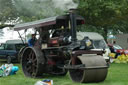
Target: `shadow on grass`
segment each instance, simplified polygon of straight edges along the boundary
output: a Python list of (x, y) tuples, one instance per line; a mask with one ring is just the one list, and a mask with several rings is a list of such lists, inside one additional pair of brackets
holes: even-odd
[[(47, 74), (49, 73), (45, 73), (41, 76), (36, 77), (33, 79), (43, 79), (41, 78), (45, 79), (46, 77), (46, 79), (55, 78), (62, 78), (68, 74), (67, 72), (67, 74), (63, 76), (59, 75)], [(32, 77), (25, 76), (25, 77), (32, 78)]]
[[(7, 61), (3, 60), (0, 60), (0, 65), (4, 64), (8, 64)], [(13, 64), (21, 64), (17, 62), (12, 62), (14, 63), (10, 63)]]
[(0, 65), (3, 64), (7, 64), (7, 61), (0, 60)]

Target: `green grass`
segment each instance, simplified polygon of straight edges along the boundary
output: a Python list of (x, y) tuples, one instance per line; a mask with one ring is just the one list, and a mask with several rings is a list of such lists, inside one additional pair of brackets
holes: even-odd
[(84, 83), (84, 84), (73, 82), (69, 79), (69, 75), (67, 74), (66, 76), (62, 77), (58, 76), (60, 77), (56, 76), (52, 76), (48, 75), (43, 77), (45, 78), (37, 79), (29, 78), (24, 76), (22, 70), (21, 70), (21, 66), (19, 64), (15, 64), (18, 65), (20, 68), (20, 70), (16, 73), (18, 74), (6, 77), (0, 77), (0, 85), (34, 85), (35, 82), (39, 80), (48, 79), (52, 79), (54, 84), (55, 85), (128, 85), (128, 64), (111, 64), (110, 68), (109, 69), (108, 75), (105, 81), (104, 82), (96, 83)]

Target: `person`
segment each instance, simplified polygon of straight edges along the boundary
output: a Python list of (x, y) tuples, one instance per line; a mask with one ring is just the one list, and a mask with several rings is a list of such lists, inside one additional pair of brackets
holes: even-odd
[(116, 41), (113, 41), (113, 45), (116, 45)]
[(33, 47), (35, 45), (36, 39), (36, 35), (34, 34), (32, 34), (31, 39), (28, 40), (28, 46)]

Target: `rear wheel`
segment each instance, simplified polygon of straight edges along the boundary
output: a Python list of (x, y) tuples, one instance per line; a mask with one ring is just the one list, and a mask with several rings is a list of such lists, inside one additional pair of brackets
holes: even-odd
[(22, 64), (22, 68), (25, 75), (25, 76), (32, 77), (38, 77), (42, 75), (44, 70), (45, 69), (44, 64), (45, 61), (44, 56), (41, 50), (41, 49), (34, 47), (35, 48), (31, 47), (26, 47), (28, 48), (25, 48), (23, 53), (22, 56), (22, 61), (21, 59)]

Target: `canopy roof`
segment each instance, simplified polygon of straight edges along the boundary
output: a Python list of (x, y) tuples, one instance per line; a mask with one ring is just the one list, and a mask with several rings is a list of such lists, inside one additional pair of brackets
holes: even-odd
[[(43, 19), (31, 22), (24, 23), (15, 25), (14, 28), (15, 31), (24, 30), (22, 29), (36, 28), (49, 26), (53, 25), (57, 25), (61, 23), (62, 24), (63, 23), (67, 22), (68, 19), (69, 21), (69, 15), (64, 15), (62, 16), (57, 16)], [(84, 20), (84, 18), (78, 15), (76, 15), (76, 20), (80, 21), (78, 20)], [(61, 21), (62, 21), (63, 22), (61, 22)], [(65, 21), (66, 22), (64, 22), (64, 21)]]
[(36, 28), (50, 25), (56, 24), (56, 17), (51, 17), (49, 18), (43, 19), (31, 22), (24, 23), (22, 24), (18, 24), (14, 26), (14, 30), (17, 31), (24, 29), (32, 28)]

